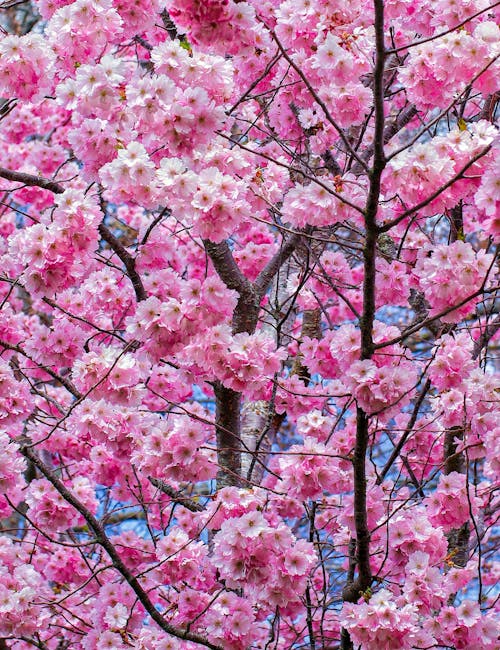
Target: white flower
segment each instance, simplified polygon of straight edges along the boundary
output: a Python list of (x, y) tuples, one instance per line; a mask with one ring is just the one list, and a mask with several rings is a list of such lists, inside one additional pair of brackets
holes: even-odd
[(124, 628), (127, 623), (128, 617), (128, 612), (126, 607), (121, 602), (112, 607), (108, 607), (104, 619), (105, 623), (112, 629), (117, 629)]

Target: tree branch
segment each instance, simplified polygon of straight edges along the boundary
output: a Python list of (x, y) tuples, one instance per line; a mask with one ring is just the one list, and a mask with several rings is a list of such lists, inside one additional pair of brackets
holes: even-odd
[[(232, 329), (234, 334), (242, 332), (253, 333), (257, 326), (260, 303), (272, 280), (283, 264), (292, 254), (300, 239), (300, 234), (293, 234), (261, 272), (254, 285), (248, 280), (237, 265), (227, 242), (215, 243), (204, 239), (204, 245), (217, 273), (227, 287), (238, 292), (239, 298), (233, 314)], [(216, 483), (219, 488), (229, 485), (239, 485), (241, 478), (241, 394), (217, 382), (215, 386), (216, 408), (216, 430), (219, 470)]]
[(192, 499), (188, 497), (184, 497), (181, 492), (174, 490), (173, 488), (162, 481), (153, 477), (148, 477), (148, 479), (152, 485), (162, 492), (170, 497), (174, 501), (180, 505), (193, 512), (200, 512), (204, 510), (203, 506)]
[[(145, 300), (147, 296), (141, 279), (135, 268), (135, 260), (119, 241), (102, 222), (98, 228), (101, 237), (107, 242), (123, 263), (133, 286), (136, 296), (138, 302)], [(0, 167), (0, 177), (29, 186), (36, 186), (56, 194), (61, 194), (65, 191), (63, 186), (59, 183), (42, 177), (26, 173), (17, 172)]]
[(10, 344), (0, 339), (0, 347), (14, 351), (29, 360), (63, 386), (77, 399), (81, 399), (82, 395), (74, 385), (72, 382), (53, 370), (49, 366), (45, 366), (37, 362), (31, 357), (18, 345)]
[(256, 327), (258, 318), (260, 299), (252, 284), (241, 271), (234, 259), (231, 251), (226, 241), (215, 243), (208, 240), (204, 240), (204, 245), (217, 273), (226, 286), (230, 289), (238, 292), (239, 296), (238, 302), (233, 314), (233, 334), (242, 332), (253, 333)]
[(205, 249), (211, 260), (216, 271), (221, 279), (228, 288), (237, 292), (249, 298), (254, 298), (252, 286), (249, 280), (247, 279), (238, 266), (226, 241), (215, 243), (209, 240), (203, 240)]
[(387, 50), (388, 54), (394, 54), (404, 50), (405, 52), (411, 48), (417, 47), (422, 44), (440, 39), (448, 34), (452, 33), (478, 16), (494, 8), (500, 4), (500, 2), (498, 1), (490, 5), (481, 9), (448, 29), (433, 35), (429, 37), (414, 41), (405, 45)]
[(21, 453), (34, 464), (45, 477), (55, 488), (63, 498), (81, 514), (94, 534), (97, 541), (107, 553), (116, 569), (128, 583), (143, 606), (150, 616), (164, 632), (180, 639), (187, 640), (203, 645), (213, 650), (222, 650), (220, 646), (211, 643), (202, 636), (182, 630), (168, 623), (157, 609), (137, 579), (125, 565), (114, 546), (108, 538), (102, 525), (94, 516), (53, 473), (51, 469), (43, 462), (33, 450), (26, 446), (20, 449)]
[(399, 441), (392, 451), (391, 455), (384, 466), (376, 481), (376, 485), (380, 485), (391, 468), (394, 462), (401, 452), (408, 438), (412, 432), (417, 419), (420, 408), (431, 385), (429, 378), (424, 385), (414, 405), (410, 419), (404, 432)]
[(396, 218), (378, 228), (378, 232), (381, 233), (387, 232), (406, 218), (424, 208), (441, 194), (449, 187), (462, 178), (465, 172), (476, 162), (491, 150), (491, 145), (488, 145), (477, 154), (456, 174), (446, 183), (439, 188), (428, 197), (412, 207), (406, 210)]
[(228, 486), (240, 485), (241, 471), (241, 424), (240, 420), (241, 400), (241, 393), (226, 387), (217, 381), (214, 388), (216, 399), (216, 427), (217, 449), (219, 469), (217, 476), (217, 489)]
[(260, 298), (264, 295), (271, 283), (274, 277), (284, 263), (288, 260), (295, 250), (300, 240), (300, 233), (295, 233), (290, 237), (259, 274), (254, 283), (255, 290)]
[[(403, 331), (401, 335), (390, 340), (373, 345), (374, 350), (382, 349), (389, 346), (399, 343), (412, 334), (427, 326), (431, 323), (438, 320), (444, 316), (466, 304), (466, 303), (483, 294), (490, 293), (498, 291), (499, 287), (493, 287), (490, 289), (485, 289), (484, 284), (476, 291), (455, 305), (447, 308), (435, 315), (415, 324)], [(489, 276), (489, 271), (488, 273), (485, 279)]]
[[(400, 111), (396, 118), (387, 124), (384, 130), (383, 141), (385, 145), (400, 131), (410, 122), (417, 113), (417, 108), (413, 105), (409, 105)], [(363, 153), (361, 157), (365, 162), (368, 162), (374, 153), (374, 144), (371, 144)], [(361, 166), (357, 163), (352, 167), (351, 172), (355, 175), (359, 175), (363, 170)]]
[[(361, 339), (361, 360), (370, 359), (373, 353), (373, 326), (376, 306), (375, 299), (377, 236), (376, 218), (380, 193), (382, 173), (386, 164), (384, 149), (384, 131), (385, 127), (384, 106), (384, 73), (386, 57), (384, 35), (384, 7), (383, 0), (374, 0), (375, 14), (375, 43), (376, 47), (373, 80), (374, 125), (373, 166), (369, 171), (370, 185), (365, 210), (365, 244), (363, 249), (364, 265), (363, 296), (363, 313), (360, 321)], [(366, 491), (367, 487), (366, 468), (366, 457), (369, 439), (369, 415), (357, 405), (356, 412), (356, 436), (353, 463), (354, 485), (354, 520), (356, 536), (356, 559), (358, 575), (354, 581), (348, 579), (342, 594), (344, 601), (357, 602), (361, 593), (370, 587), (372, 582), (372, 575), (370, 563), (370, 532), (368, 527)], [(343, 650), (350, 647), (349, 635), (341, 634), (341, 646)]]
[(483, 348), (487, 346), (489, 342), (500, 328), (500, 314), (497, 314), (496, 318), (489, 323), (479, 338), (475, 341), (472, 354), (472, 359), (476, 360), (479, 356)]
[(335, 128), (348, 152), (361, 166), (366, 171), (368, 171), (366, 164), (355, 150), (354, 150), (342, 129), (334, 119), (330, 113), (326, 105), (321, 99), (318, 94), (314, 89), (302, 70), (293, 60), (288, 54), (281, 43), (273, 30), (268, 30), (271, 36), (278, 46), (284, 58), (300, 77), (311, 95), (322, 110), (327, 120)]
[[(26, 186), (36, 186), (56, 194), (61, 194), (65, 191), (63, 186), (59, 183), (42, 177), (26, 173), (12, 171), (2, 167), (0, 167), (0, 177), (10, 181), (21, 183)], [(13, 188), (12, 192), (21, 188)]]
[(140, 277), (135, 268), (135, 259), (112, 233), (104, 223), (99, 223), (98, 230), (101, 236), (110, 246), (125, 266), (127, 274), (133, 286), (137, 301), (139, 302), (146, 299), (147, 295)]

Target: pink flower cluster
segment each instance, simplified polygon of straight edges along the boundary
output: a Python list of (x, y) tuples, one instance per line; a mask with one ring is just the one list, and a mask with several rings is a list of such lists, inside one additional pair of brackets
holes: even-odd
[(497, 408), (497, 398), (500, 387), (500, 381), (498, 377), (484, 372), (476, 367), (468, 376), (465, 381), (466, 391), (468, 398), (466, 402), (467, 414), (470, 418), (470, 432), (466, 426), (463, 444), (465, 446), (474, 445), (468, 448), (469, 458), (481, 458), (486, 456), (485, 475), (495, 480), (495, 467), (500, 456), (497, 452), (499, 443), (496, 412)]
[(144, 390), (142, 382), (144, 381), (146, 368), (137, 355), (127, 353), (123, 354), (120, 350), (114, 350), (110, 347), (101, 347), (96, 350), (85, 353), (76, 360), (73, 369), (73, 376), (76, 386), (83, 392), (92, 391), (94, 399), (104, 398), (112, 403), (127, 404), (139, 403), (141, 397)]
[(472, 341), (470, 337), (467, 333), (460, 333), (455, 335), (444, 335), (439, 341), (434, 359), (429, 368), (429, 376), (433, 383), (439, 390), (444, 391), (453, 388), (460, 387), (470, 372), (476, 367), (471, 357), (472, 349)]
[(200, 376), (217, 378), (226, 386), (236, 391), (240, 391), (250, 399), (262, 399), (269, 394), (270, 386), (270, 380), (280, 369), (282, 361), (285, 357), (285, 350), (277, 349), (273, 340), (262, 331), (258, 331), (254, 334), (248, 334), (244, 332), (232, 335), (229, 325), (218, 325), (207, 330), (204, 335), (196, 337), (193, 343), (186, 346), (182, 352), (183, 366), (191, 370)]
[(191, 202), (196, 234), (203, 238), (218, 242), (224, 239), (235, 230), (244, 217), (249, 215), (250, 207), (239, 197), (243, 189), (235, 179), (228, 175), (224, 175), (215, 167), (208, 167), (200, 172), (193, 180), (197, 184)]
[(244, 587), (248, 598), (252, 601), (266, 603), (266, 609), (270, 612), (274, 611), (275, 607), (286, 608), (289, 603), (297, 602), (305, 588), (309, 574), (315, 565), (316, 558), (312, 545), (304, 540), (296, 540), (288, 527), (282, 524), (272, 526), (261, 511), (253, 511), (236, 518), (228, 519), (222, 523), (220, 531), (215, 535), (212, 562), (228, 587), (235, 589)]
[(432, 611), (439, 610), (442, 606), (449, 594), (443, 585), (443, 576), (437, 567), (429, 564), (429, 554), (421, 551), (417, 551), (409, 557), (408, 563), (405, 568), (406, 576), (403, 592), (408, 602), (417, 605), (420, 614), (429, 615)]
[(241, 248), (235, 251), (233, 256), (241, 270), (250, 281), (254, 281), (260, 272), (270, 260), (277, 247), (274, 242), (256, 242), (252, 238)]
[[(409, 439), (405, 445), (405, 455), (411, 468), (415, 475), (420, 480), (429, 475), (437, 467), (441, 465), (443, 454), (443, 442), (444, 436), (440, 436), (436, 434), (435, 421), (433, 415), (424, 416), (418, 419)], [(395, 416), (396, 429), (393, 435), (393, 440), (396, 444), (400, 439), (408, 425), (410, 416), (408, 413), (402, 413)], [(408, 471), (404, 462), (398, 461), (402, 472), (406, 474)]]
[(210, 588), (213, 583), (213, 571), (209, 563), (207, 546), (200, 541), (193, 540), (182, 530), (175, 525), (164, 538), (160, 540), (156, 547), (156, 556), (160, 563), (154, 571), (160, 584), (172, 585), (180, 582), (187, 583), (190, 587), (200, 590)]
[(15, 426), (15, 428), (27, 419), (33, 408), (34, 404), (28, 386), (15, 378), (13, 371), (7, 362), (0, 358), (0, 426), (5, 429)]
[(24, 343), (24, 350), (28, 353), (35, 364), (49, 365), (59, 369), (71, 367), (79, 355), (88, 335), (83, 327), (61, 314), (57, 314), (53, 321), (52, 327), (48, 327), (39, 322), (33, 323), (30, 333)]
[(491, 154), (482, 157), (473, 165), (467, 175), (444, 188), (445, 184), (458, 176), (474, 156), (478, 155), (496, 139), (497, 133), (496, 129), (484, 119), (465, 129), (456, 128), (441, 136), (434, 137), (430, 142), (417, 144), (396, 155), (389, 163), (384, 176), (384, 189), (391, 194), (397, 193), (403, 209), (419, 204), (423, 200), (436, 194), (438, 195), (418, 212), (423, 216), (430, 216), (451, 209), (462, 200), (476, 192), (481, 174), (485, 169), (489, 169), (494, 160)]
[[(83, 447), (90, 446), (95, 452), (94, 460), (98, 463), (102, 447), (109, 451), (113, 458), (123, 466), (130, 456), (133, 435), (139, 437), (142, 429), (152, 425), (156, 420), (157, 416), (141, 414), (121, 402), (106, 398), (100, 399), (92, 399), (95, 395), (91, 395), (80, 404), (76, 406), (67, 420), (66, 431), (56, 430), (45, 443), (48, 449), (56, 453), (58, 444), (64, 444), (68, 456), (77, 459), (85, 455)], [(110, 463), (108, 471), (110, 474), (115, 463)], [(107, 486), (109, 481), (103, 481)]]
[(411, 556), (418, 551), (426, 552), (429, 556), (429, 561), (431, 565), (442, 563), (447, 553), (447, 540), (442, 530), (431, 522), (426, 508), (419, 507), (414, 509), (408, 509), (401, 511), (391, 518), (389, 522), (388, 536), (390, 540), (389, 549), (389, 557), (391, 569), (391, 574), (398, 577), (402, 576)]
[(473, 516), (477, 516), (479, 509), (483, 504), (483, 500), (474, 494), (474, 486), (468, 486), (467, 476), (456, 471), (440, 477), (437, 488), (431, 495), (426, 498), (427, 514), (432, 524), (440, 527), (446, 532), (460, 527)]
[(257, 511), (262, 511), (266, 503), (267, 496), (265, 491), (256, 487), (249, 489), (230, 487), (224, 487), (217, 491), (215, 498), (207, 504), (207, 508), (201, 521), (211, 530), (218, 531), (221, 527), (224, 521), (231, 519), (237, 519), (245, 514)]
[(377, 647), (386, 650), (410, 650), (414, 645), (418, 620), (416, 607), (409, 604), (400, 605), (396, 600), (391, 592), (386, 589), (381, 589), (366, 602), (358, 604), (344, 603), (341, 616), (341, 625), (348, 630), (354, 643), (360, 646), (361, 650), (370, 650)]
[(458, 650), (467, 650), (478, 647), (482, 650), (495, 650), (498, 646), (498, 622), (493, 611), (482, 613), (477, 602), (466, 599), (457, 607), (447, 606), (442, 608), (436, 619), (427, 621), (427, 627), (431, 629), (439, 643), (445, 645), (452, 645)]
[[(73, 526), (83, 525), (84, 521), (83, 517), (68, 503), (46, 478), (32, 480), (26, 491), (25, 500), (29, 508), (28, 515), (36, 525), (51, 531), (61, 531)], [(87, 477), (80, 476), (73, 479), (67, 486), (77, 499), (92, 513), (96, 513), (98, 504), (94, 488)]]
[(343, 381), (356, 400), (359, 406), (367, 413), (373, 413), (391, 408), (397, 405), (399, 409), (408, 399), (408, 394), (415, 386), (417, 382), (417, 373), (413, 363), (403, 358), (395, 358), (388, 362), (379, 356), (372, 359), (367, 359), (354, 362), (350, 367)]
[(245, 650), (261, 636), (258, 624), (255, 620), (255, 614), (250, 602), (234, 593), (230, 592), (225, 592), (215, 600), (213, 605), (202, 618), (201, 622), (204, 630), (226, 650)]
[(320, 410), (314, 409), (300, 416), (297, 421), (297, 431), (303, 438), (310, 437), (320, 442), (324, 442), (331, 434), (334, 427), (334, 421), (332, 417), (323, 415)]
[(126, 78), (127, 67), (123, 60), (108, 54), (100, 58), (99, 63), (87, 63), (77, 67), (75, 77), (68, 77), (56, 87), (56, 100), (61, 107), (74, 112), (75, 117), (80, 116), (90, 118), (110, 119), (121, 106), (122, 98), (120, 89)]
[(357, 183), (349, 182), (349, 176), (341, 180), (342, 188), (335, 186), (331, 181), (312, 182), (306, 185), (296, 184), (286, 194), (283, 204), (282, 211), (288, 221), (295, 227), (302, 228), (307, 225), (321, 226), (332, 225), (348, 219), (359, 218), (359, 212), (342, 200), (343, 198), (356, 206), (363, 206), (364, 192)]
[(45, 598), (50, 598), (50, 590), (44, 577), (32, 566), (28, 548), (19, 545), (6, 535), (2, 535), (0, 539), (0, 635), (5, 638), (35, 634), (40, 625), (48, 624), (49, 616), (47, 611), (39, 603)]
[(500, 222), (499, 218), (500, 212), (500, 155), (497, 147), (494, 151), (494, 162), (489, 165), (482, 176), (478, 190), (474, 196), (474, 201), (476, 206), (484, 216), (480, 218), (481, 225), (496, 239), (500, 233)]
[(170, 366), (158, 364), (153, 367), (147, 381), (147, 387), (149, 394), (144, 398), (143, 403), (153, 410), (162, 410), (165, 406), (166, 402), (175, 403), (186, 402), (192, 395), (192, 388), (190, 373), (175, 369)]
[(97, 180), (99, 170), (107, 163), (112, 161), (116, 156), (117, 149), (120, 149), (119, 138), (119, 128), (112, 128), (106, 120), (100, 119), (91, 119), (87, 118), (80, 121), (77, 128), (72, 129), (68, 134), (68, 140), (72, 147), (76, 156), (84, 162), (84, 176), (90, 180)]
[[(127, 332), (137, 340), (145, 342), (145, 347), (152, 356), (168, 357), (183, 349), (196, 349), (201, 345), (209, 345), (213, 341), (211, 347), (215, 350), (220, 349), (223, 334), (225, 341), (229, 342), (230, 330), (226, 330), (226, 326), (218, 324), (229, 318), (236, 301), (236, 293), (227, 289), (220, 279), (216, 275), (207, 277), (203, 282), (195, 279), (188, 281), (178, 281), (176, 286), (172, 283), (169, 287), (169, 296), (162, 300), (154, 296), (143, 301), (137, 306), (135, 314), (127, 320)], [(198, 334), (202, 323), (207, 330), (206, 334)], [(197, 356), (192, 363), (196, 363)], [(207, 366), (204, 362), (201, 367)]]
[(38, 223), (18, 231), (11, 239), (8, 256), (3, 257), (12, 269), (20, 271), (25, 287), (34, 295), (45, 295), (57, 292), (71, 286), (76, 282), (83, 279), (92, 267), (91, 256), (96, 248), (98, 239), (97, 226), (102, 216), (96, 200), (76, 190), (66, 190), (58, 199), (51, 221), (47, 223)]
[(12, 507), (8, 502), (6, 498), (7, 493), (11, 503), (16, 507), (23, 499), (23, 490), (25, 486), (25, 482), (23, 474), (26, 468), (25, 460), (19, 455), (17, 445), (12, 441), (4, 430), (0, 430), (0, 516), (5, 517), (9, 516), (12, 512)]
[(223, 126), (224, 114), (222, 107), (216, 104), (212, 96), (218, 97), (222, 80), (216, 78), (212, 86), (204, 87), (204, 85), (188, 86), (184, 84), (177, 86), (167, 75), (159, 74), (150, 77), (132, 77), (125, 88), (125, 97), (128, 105), (134, 112), (134, 128), (139, 135), (139, 140), (149, 151), (160, 150), (154, 160), (164, 159), (168, 156), (192, 156), (196, 150), (205, 151), (208, 144), (213, 140), (215, 131)]
[(46, 578), (54, 583), (63, 584), (68, 584), (78, 580), (82, 582), (86, 579), (88, 571), (88, 567), (85, 560), (76, 548), (68, 548), (54, 547), (50, 544), (45, 551), (42, 544), (37, 550), (35, 555), (33, 564), (36, 569), (42, 573)]
[[(56, 10), (47, 24), (46, 31), (48, 42), (59, 59), (58, 63), (71, 75), (75, 68), (85, 63), (92, 63), (102, 55), (110, 43), (119, 42), (122, 32), (122, 21), (119, 14), (113, 7), (111, 0), (78, 0)], [(78, 37), (92, 25), (92, 39)]]
[(279, 470), (282, 480), (277, 486), (291, 497), (303, 501), (310, 499), (321, 499), (324, 492), (339, 494), (345, 491), (349, 491), (352, 479), (349, 464), (340, 462), (335, 456), (335, 449), (318, 442), (313, 438), (305, 438), (303, 444), (291, 446), (279, 461)]
[(457, 241), (449, 245), (438, 245), (432, 249), (428, 247), (424, 248), (419, 252), (417, 262), (414, 269), (414, 274), (418, 288), (422, 291), (431, 307), (431, 315), (435, 315), (441, 312), (449, 311), (441, 316), (444, 322), (453, 323), (470, 314), (477, 301), (475, 295), (486, 280), (493, 261), (493, 256), (481, 250), (476, 253), (471, 244), (461, 241)]
[(107, 186), (107, 196), (119, 202), (125, 202), (130, 200), (139, 201), (143, 205), (153, 208), (156, 200), (152, 191), (152, 181), (155, 175), (155, 166), (148, 155), (144, 146), (137, 142), (132, 142), (125, 148), (119, 148), (117, 157), (112, 161), (102, 166), (99, 172), (100, 180)]
[[(498, 51), (499, 36), (500, 32), (498, 26), (491, 20), (478, 25), (470, 35), (465, 29), (456, 30), (436, 40), (422, 44), (410, 50), (408, 65), (402, 68), (398, 76), (405, 87), (410, 101), (416, 103), (419, 109), (426, 109), (433, 107), (443, 108), (453, 101), (454, 96), (474, 80), (473, 87), (487, 94), (495, 91), (495, 80), (498, 76), (498, 62), (493, 62)], [(460, 14), (460, 21), (464, 16)]]
[(168, 0), (167, 7), (169, 14), (181, 31), (187, 32), (189, 38), (194, 44), (214, 47), (217, 43), (225, 52), (238, 51), (244, 43), (253, 41), (250, 37), (255, 18), (255, 14), (252, 7), (246, 2), (237, 2), (229, 0)]
[(211, 52), (207, 53), (201, 51), (197, 48), (189, 51), (177, 40), (166, 40), (154, 47), (151, 52), (151, 60), (155, 66), (155, 70), (158, 76), (163, 75), (174, 83), (174, 87), (184, 90), (190, 88), (201, 87), (205, 89), (211, 99), (220, 104), (230, 99), (234, 87), (233, 76), (234, 72), (233, 67), (225, 57), (217, 55)]
[[(290, 376), (280, 379), (276, 394), (275, 407), (277, 413), (286, 413), (288, 418), (295, 420), (306, 410), (310, 410), (321, 409), (324, 403), (325, 389), (320, 385), (304, 386), (304, 381), (295, 374)], [(332, 382), (327, 388), (333, 395), (337, 392), (343, 393), (343, 386), (339, 386), (339, 383)], [(338, 392), (334, 389), (339, 388)]]
[(108, 579), (103, 581), (97, 590), (94, 590), (87, 608), (87, 619), (92, 622), (91, 628), (82, 643), (82, 650), (92, 650), (92, 648), (103, 648), (115, 650), (127, 650), (128, 645), (126, 631), (139, 630), (145, 613), (143, 607), (135, 600), (133, 592), (126, 583), (121, 583), (112, 580), (110, 574), (104, 574)]
[(113, 5), (119, 14), (122, 20), (123, 38), (133, 39), (138, 34), (142, 34), (153, 29), (158, 16), (163, 8), (162, 4), (156, 0), (113, 0)]
[(166, 479), (171, 483), (204, 481), (213, 478), (217, 471), (216, 459), (214, 453), (205, 446), (210, 432), (199, 423), (184, 416), (171, 416), (166, 420), (157, 420), (154, 427), (141, 438), (134, 441), (135, 449), (132, 454), (132, 461), (143, 473), (162, 479)]
[(396, 260), (389, 262), (379, 257), (376, 264), (379, 281), (376, 293), (376, 301), (377, 307), (385, 305), (390, 305), (407, 306), (410, 292), (410, 277), (407, 266), (403, 262)]
[[(116, 323), (121, 321), (125, 315), (130, 313), (134, 292), (130, 281), (117, 269), (106, 267), (98, 270), (91, 271), (78, 287), (78, 290), (70, 288), (58, 294), (58, 302), (63, 308), (82, 319), (77, 322), (85, 331), (95, 333), (95, 329), (86, 323), (94, 324), (105, 330), (113, 329)], [(95, 336), (94, 341), (97, 342), (107, 338)]]
[(55, 63), (55, 56), (52, 50), (48, 47), (44, 38), (39, 34), (32, 33), (22, 36), (11, 35), (0, 38), (0, 94), (6, 98), (16, 97), (22, 100), (36, 103), (42, 101), (46, 95), (51, 95), (54, 87)]
[(198, 174), (192, 171), (186, 171), (184, 165), (177, 159), (167, 159), (163, 158), (157, 174), (161, 185), (167, 188), (169, 195), (169, 203), (177, 216), (194, 226), (193, 232), (201, 237), (215, 242), (219, 242), (228, 237), (230, 233), (235, 231), (243, 220), (251, 214), (251, 207), (246, 198), (246, 185), (229, 174), (224, 174), (215, 166), (208, 166), (201, 170)]

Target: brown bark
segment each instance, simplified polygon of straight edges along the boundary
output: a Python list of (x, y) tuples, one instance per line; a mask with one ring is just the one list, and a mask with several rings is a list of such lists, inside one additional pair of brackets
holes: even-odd
[[(238, 267), (227, 242), (214, 243), (208, 240), (204, 241), (205, 248), (218, 275), (229, 289), (237, 291), (239, 296), (233, 315), (232, 328), (233, 334), (244, 332), (250, 334), (254, 333), (257, 326), (261, 300), (281, 267), (291, 256), (301, 237), (297, 234), (289, 238), (261, 272), (254, 283), (250, 282)], [(216, 430), (218, 462), (217, 488), (240, 484), (242, 475), (241, 465), (242, 461), (241, 416), (242, 394), (226, 387), (219, 380), (214, 386), (216, 402)]]

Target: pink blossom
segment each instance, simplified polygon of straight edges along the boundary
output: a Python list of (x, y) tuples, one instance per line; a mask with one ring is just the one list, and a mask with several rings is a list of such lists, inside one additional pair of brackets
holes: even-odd
[[(476, 254), (471, 245), (465, 242), (457, 241), (449, 246), (438, 246), (432, 251), (421, 252), (414, 271), (419, 287), (425, 294), (427, 299), (431, 306), (433, 314), (448, 310), (451, 310), (442, 317), (446, 322), (455, 322), (469, 313), (474, 305), (474, 294), (486, 279), (492, 260), (492, 256), (481, 251)], [(455, 309), (449, 309), (461, 302), (465, 303)]]
[(33, 102), (39, 102), (43, 100), (44, 96), (51, 93), (54, 87), (55, 61), (55, 56), (51, 48), (47, 48), (42, 35), (32, 33), (21, 36), (8, 36), (0, 39), (0, 86), (4, 95), (8, 96), (17, 96), (21, 100)]
[(477, 514), (478, 509), (481, 504), (481, 499), (474, 495), (471, 487), (466, 487), (467, 479), (464, 475), (457, 472), (453, 472), (440, 476), (438, 487), (435, 493), (427, 499), (427, 510), (429, 518), (432, 522), (443, 527), (446, 532), (454, 528), (458, 528), (473, 515)]

